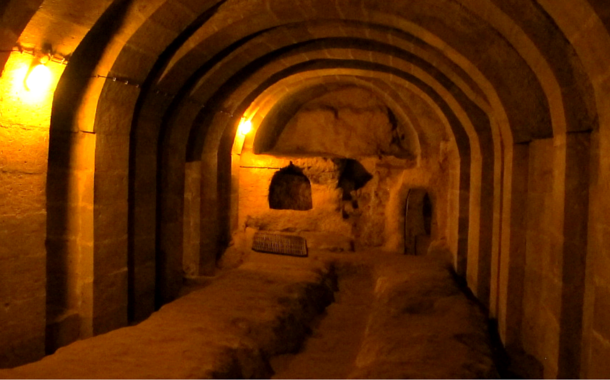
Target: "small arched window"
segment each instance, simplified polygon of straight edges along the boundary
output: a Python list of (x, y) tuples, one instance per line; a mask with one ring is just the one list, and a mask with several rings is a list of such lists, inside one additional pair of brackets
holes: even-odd
[(271, 181), (269, 192), (269, 206), (271, 209), (286, 210), (308, 210), (312, 209), (312, 204), (311, 185), (309, 179), (303, 174), (302, 170), (295, 166), (291, 163), (288, 167), (283, 168), (275, 173)]

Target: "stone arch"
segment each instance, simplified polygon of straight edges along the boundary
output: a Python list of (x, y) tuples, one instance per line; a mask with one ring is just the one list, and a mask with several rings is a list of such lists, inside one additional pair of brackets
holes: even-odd
[[(34, 15), (44, 0), (36, 0), (29, 2), (25, 2), (17, 0), (8, 0), (0, 3), (0, 17), (3, 21), (0, 27), (0, 57), (0, 73), (2, 72), (7, 61), (20, 35), (26, 27), (27, 24)], [(16, 14), (20, 17), (10, 17)]]
[[(450, 98), (451, 106), (443, 101), (445, 97), (434, 93), (434, 91), (426, 86), (423, 82), (419, 82), (415, 79), (417, 83), (414, 87), (420, 86), (424, 87), (424, 92), (428, 92), (432, 91), (430, 94), (432, 102), (440, 102), (442, 110), (441, 112), (446, 113), (450, 119), (450, 124), (456, 134), (456, 140), (459, 141), (458, 146), (462, 150), (461, 159), (463, 166), (460, 172), (461, 178), (461, 182), (470, 184), (470, 167), (469, 138), (477, 139), (468, 115), (461, 109), (459, 103)], [(205, 121), (203, 125), (209, 125), (204, 131), (214, 130), (223, 126), (223, 120), (232, 119), (231, 125), (236, 125), (236, 121), (252, 100), (246, 100), (243, 104), (235, 100), (228, 103), (234, 105), (230, 112), (225, 113), (213, 115), (213, 120), (210, 116), (210, 121)], [(469, 217), (461, 216), (459, 224), (462, 232), (459, 233), (458, 251), (463, 252), (457, 256), (461, 257), (459, 266), (464, 273), (466, 269), (466, 253), (468, 249), (467, 241)], [(254, 85), (250, 85), (251, 90), (245, 87), (244, 92), (241, 96), (247, 99), (246, 92), (254, 90), (259, 91)], [(233, 138), (230, 136), (223, 138), (224, 143), (232, 144)], [(268, 79), (268, 74), (262, 72), (259, 76), (263, 81)], [(468, 133), (464, 132), (462, 126), (464, 122), (469, 126)], [(190, 141), (201, 141), (203, 135), (201, 133), (199, 138), (191, 138)], [(305, 73), (301, 73), (293, 76), (297, 80)], [(393, 76), (397, 80), (403, 81), (404, 79), (397, 75)], [(210, 151), (214, 156), (212, 157), (216, 160), (215, 148)], [(344, 69), (336, 68), (336, 73), (341, 73)], [(230, 129), (223, 133), (234, 133), (234, 129)], [(208, 140), (206, 135), (206, 144), (214, 140)], [(441, 90), (443, 87), (435, 87), (435, 89)], [(224, 148), (225, 151), (230, 151), (230, 148)], [(213, 133), (218, 136), (219, 131)], [(363, 74), (368, 71), (362, 70)], [(410, 74), (405, 77), (411, 78)], [(392, 79), (392, 74), (388, 76)], [(334, 70), (330, 68), (325, 70)], [(233, 115), (231, 118), (229, 113)], [(350, 68), (349, 70), (355, 70)], [(220, 137), (214, 137), (217, 139)], [(464, 210), (464, 208), (459, 209)]]
[[(78, 230), (62, 232), (86, 237), (81, 247), (74, 247), (61, 236), (55, 244), (50, 244), (52, 251), (86, 255), (88, 263), (96, 257), (114, 257), (115, 266), (91, 273), (92, 268), (80, 268), (70, 273), (56, 272), (54, 276), (74, 277), (85, 276), (88, 280), (83, 283), (91, 289), (78, 293), (90, 297), (82, 302), (72, 301), (92, 309), (79, 311), (83, 319), (81, 338), (124, 326), (128, 319), (142, 319), (154, 311), (155, 285), (148, 281), (155, 270), (155, 208), (149, 197), (138, 198), (145, 209), (130, 213), (128, 209), (131, 124), (136, 103), (148, 75), (161, 54), (183, 31), (179, 24), (164, 29), (165, 34), (162, 40), (154, 37), (152, 44), (143, 35), (157, 35), (158, 21), (182, 6), (176, 2), (147, 1), (145, 7), (138, 1), (114, 1), (95, 22), (91, 29), (72, 56), (56, 92), (51, 123), (49, 176), (57, 183), (63, 183), (61, 198), (71, 193), (75, 198), (68, 200), (51, 197), (49, 217), (55, 220), (58, 216), (74, 222), (70, 226), (78, 226)], [(207, 21), (206, 10), (211, 9), (219, 1), (198, 3), (199, 10), (188, 15), (194, 23)], [(140, 258), (130, 255), (134, 246), (145, 249)], [(107, 220), (115, 218), (126, 223), (115, 223), (114, 228), (108, 228)], [(155, 190), (150, 185), (140, 195)], [(147, 62), (142, 66), (133, 65), (134, 61)], [(136, 262), (141, 264), (136, 273), (133, 266)], [(144, 225), (144, 232), (136, 230), (139, 225)], [(77, 183), (88, 183), (85, 187), (76, 187)], [(147, 222), (141, 223), (143, 213)], [(78, 167), (73, 165), (78, 157)], [(105, 183), (112, 186), (96, 186)], [(107, 305), (97, 304), (103, 300)]]
[(340, 11), (339, 13), (341, 13)]
[[(560, 189), (553, 198), (555, 235), (551, 237), (562, 276), (580, 281), (586, 269), (567, 260), (584, 251), (592, 274), (584, 292), (554, 288), (564, 305), (584, 303), (582, 309), (565, 307), (555, 315), (562, 333), (559, 357), (578, 357), (579, 328), (563, 328), (580, 324), (580, 311), (585, 310), (583, 362), (595, 355), (594, 345), (609, 345), (609, 334), (594, 323), (599, 284), (608, 285), (608, 277), (597, 268), (606, 228), (604, 218), (609, 208), (603, 195), (610, 171), (602, 153), (608, 150), (608, 67), (604, 63), (610, 26), (604, 0), (574, 0), (560, 4), (549, 0), (525, 1), (452, 0), (397, 2), (333, 2), (313, 0), (297, 11), (289, 1), (235, 2), (235, 8), (225, 7), (208, 25), (205, 12), (223, 1), (145, 0), (86, 2), (87, 16), (75, 21), (74, 13), (50, 18), (64, 1), (4, 1), (0, 12), (17, 9), (21, 17), (8, 19), (4, 42), (10, 49), (40, 3), (44, 5), (37, 17), (45, 17), (69, 32), (52, 34), (36, 29), (39, 19), (33, 20), (22, 38), (74, 39), (66, 44), (67, 53), (80, 43), (62, 80), (72, 85), (59, 87), (50, 133), (49, 183), (58, 188), (48, 190), (49, 250), (49, 264), (57, 261), (53, 255), (65, 249), (89, 257), (115, 259), (106, 267), (95, 266), (93, 297), (93, 312), (84, 315), (92, 334), (122, 325), (124, 306), (124, 260), (142, 263), (137, 275), (145, 279), (156, 267), (174, 267), (165, 250), (176, 242), (165, 233), (156, 241), (157, 224), (173, 229), (180, 217), (172, 207), (180, 203), (170, 188), (161, 214), (157, 214), (157, 172), (171, 179), (174, 167), (181, 171), (182, 158), (158, 159), (166, 141), (178, 147), (177, 155), (184, 153), (188, 132), (175, 139), (161, 129), (186, 120), (189, 129), (202, 107), (201, 97), (172, 95), (191, 91), (185, 82), (194, 77), (213, 93), (220, 88), (213, 83), (221, 75), (233, 76), (236, 62), (221, 59), (224, 54), (246, 62), (262, 44), (273, 45), (269, 51), (278, 56), (281, 46), (270, 39), (281, 32), (300, 41), (330, 39), (343, 35), (365, 45), (375, 40), (371, 49), (345, 49), (359, 62), (367, 54), (391, 68), (396, 62), (393, 54), (383, 55), (376, 52), (413, 41), (414, 49), (406, 49), (432, 66), (443, 66), (448, 88), (459, 87), (489, 118), (490, 133), (485, 123), (474, 125), (473, 162), (480, 159), (477, 152), (484, 149), (481, 173), (468, 173), (470, 182), (458, 196), (479, 199), (473, 192), (488, 193), (465, 215), (473, 222), (478, 207), (493, 215), (493, 235), (475, 236), (489, 218), (489, 214), (467, 228), (469, 245), (477, 241), (488, 261), (475, 269), (467, 280), (476, 290), (491, 268), (496, 289), (490, 289), (491, 313), (499, 318), (502, 336), (511, 342), (522, 339), (516, 332), (508, 332), (506, 318), (518, 321), (522, 298), (518, 264), (524, 264), (528, 243), (521, 205), (535, 203), (535, 170), (548, 143), (537, 138), (556, 137), (553, 156), (559, 169), (554, 178)], [(141, 316), (154, 309), (150, 285), (128, 289), (129, 298), (143, 303)], [(315, 57), (318, 50), (342, 57), (327, 41), (315, 41), (297, 52), (305, 59)], [(579, 363), (566, 362), (557, 369), (557, 358), (551, 358), (547, 375), (577, 376)], [(108, 8), (111, 13), (124, 8), (124, 24), (116, 31), (104, 29), (109, 16), (98, 17)], [(75, 226), (82, 229), (78, 245), (58, 236)], [(241, 109), (230, 103), (210, 106), (206, 112)], [(253, 24), (226, 15), (238, 9)], [(507, 73), (513, 62), (519, 67), (509, 78), (497, 78)], [(235, 120), (228, 118), (224, 122), (229, 136)], [(216, 180), (225, 181), (226, 161)], [(141, 87), (123, 85), (122, 80), (136, 81)], [(113, 40), (100, 46), (104, 32)], [(409, 73), (413, 58), (400, 68)], [(475, 256), (469, 262), (472, 269), (480, 259)], [(596, 366), (581, 373), (600, 373)], [(591, 175), (580, 169), (588, 166), (590, 156)], [(96, 75), (119, 77), (117, 82)], [(476, 119), (469, 108), (463, 114)], [(530, 120), (531, 115), (543, 115), (539, 120)], [(580, 228), (567, 228), (578, 220)], [(192, 43), (196, 33), (202, 43)], [(68, 197), (76, 202), (60, 203)], [(483, 44), (473, 43), (480, 35)], [(446, 91), (439, 98), (448, 100)], [(219, 151), (210, 149), (210, 157)]]
[[(265, 116), (261, 124), (256, 130), (255, 139), (253, 143), (254, 154), (258, 154), (270, 150), (275, 144), (285, 125), (305, 103), (332, 90), (335, 85), (338, 89), (344, 86), (349, 86), (349, 81), (345, 79), (344, 84), (338, 77), (336, 83), (324, 83), (304, 88), (298, 93), (282, 97)], [(405, 138), (403, 150), (402, 154), (406, 155), (410, 158), (417, 159), (420, 154), (420, 149), (419, 138), (416, 131), (413, 129), (412, 122), (409, 118), (405, 117), (405, 111), (398, 109), (398, 102), (391, 97), (398, 95), (394, 92), (389, 95), (379, 90), (378, 86), (363, 86), (367, 83), (362, 83), (357, 88), (365, 88), (371, 91), (371, 93), (381, 97), (395, 121), (398, 132)]]

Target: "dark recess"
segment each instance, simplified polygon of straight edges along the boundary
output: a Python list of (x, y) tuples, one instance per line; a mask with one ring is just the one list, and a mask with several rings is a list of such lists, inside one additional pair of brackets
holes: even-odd
[(344, 159), (339, 161), (339, 165), (342, 166), (341, 175), (337, 186), (343, 190), (343, 200), (346, 201), (352, 200), (351, 192), (359, 189), (365, 186), (373, 177), (358, 161), (351, 159)]
[(301, 169), (295, 166), (291, 162), (289, 166), (281, 169), (273, 175), (269, 191), (269, 205), (271, 209), (286, 210), (286, 209), (295, 210), (308, 210), (312, 209), (311, 185), (309, 180), (303, 173)]

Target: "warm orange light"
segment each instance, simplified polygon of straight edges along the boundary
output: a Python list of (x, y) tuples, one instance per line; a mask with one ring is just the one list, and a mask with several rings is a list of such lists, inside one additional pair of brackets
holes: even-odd
[(238, 129), (240, 134), (243, 135), (247, 135), (252, 129), (252, 121), (244, 118), (242, 118)]
[(27, 75), (25, 82), (25, 86), (28, 91), (38, 93), (42, 93), (46, 91), (50, 86), (52, 77), (49, 68), (42, 64), (39, 64), (34, 67), (31, 70)]

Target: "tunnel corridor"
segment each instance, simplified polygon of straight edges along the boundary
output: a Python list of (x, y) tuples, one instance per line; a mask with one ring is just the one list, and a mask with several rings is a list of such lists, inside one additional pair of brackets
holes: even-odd
[[(3, 0), (0, 9), (0, 377), (62, 377), (54, 366), (73, 368), (72, 377), (220, 377), (309, 376), (300, 370), (332, 354), (343, 364), (314, 376), (343, 377), (492, 377), (509, 373), (525, 378), (610, 378), (610, 196), (610, 5), (607, 0)], [(315, 334), (348, 338), (359, 351), (335, 350)], [(107, 351), (117, 357), (117, 372), (96, 372)], [(464, 354), (453, 363), (431, 352), (446, 346)], [(436, 331), (426, 338), (411, 340), (410, 322)], [(254, 308), (252, 319), (242, 308), (259, 300), (269, 308)], [(154, 356), (176, 355), (174, 363), (155, 363)], [(277, 283), (269, 294), (262, 285), (266, 280)], [(173, 344), (152, 347), (155, 337)], [(374, 329), (389, 325), (394, 337)], [(435, 323), (452, 327), (445, 336)], [(357, 318), (335, 330), (353, 312)]]

